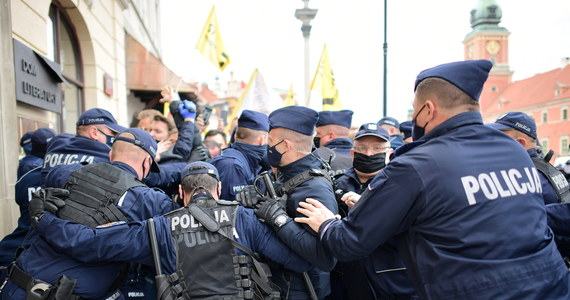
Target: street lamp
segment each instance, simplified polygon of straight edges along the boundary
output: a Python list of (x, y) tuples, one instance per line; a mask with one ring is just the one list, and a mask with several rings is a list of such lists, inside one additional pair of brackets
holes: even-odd
[(306, 106), (309, 107), (309, 96), (310, 76), (309, 61), (310, 55), (309, 46), (309, 42), (311, 27), (310, 23), (315, 17), (317, 13), (318, 9), (312, 9), (308, 7), (309, 0), (302, 0), (304, 3), (304, 8), (300, 9), (296, 9), (295, 14), (296, 18), (302, 21), (302, 25), (301, 29), (303, 34), (304, 42), (304, 66), (305, 88), (305, 92)]

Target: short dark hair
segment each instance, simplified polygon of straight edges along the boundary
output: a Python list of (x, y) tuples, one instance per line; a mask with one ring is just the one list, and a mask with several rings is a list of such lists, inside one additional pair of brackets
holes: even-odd
[(181, 182), (182, 188), (185, 192), (190, 192), (197, 187), (203, 187), (209, 190), (216, 189), (218, 182), (215, 178), (208, 174), (193, 174), (183, 178)]
[(431, 77), (423, 80), (419, 83), (416, 89), (416, 94), (418, 99), (423, 103), (428, 97), (434, 96), (438, 99), (439, 105), (444, 109), (449, 109), (461, 106), (466, 106), (466, 109), (470, 111), (479, 111), (479, 102), (475, 99), (471, 98), (470, 96), (454, 85), (443, 79), (435, 77)]
[(205, 138), (212, 136), (221, 135), (226, 143), (227, 141), (227, 136), (224, 131), (213, 129), (207, 132), (204, 137)]

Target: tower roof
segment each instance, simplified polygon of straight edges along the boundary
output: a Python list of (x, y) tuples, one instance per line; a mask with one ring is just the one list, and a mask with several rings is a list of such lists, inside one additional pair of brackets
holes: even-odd
[(501, 22), (502, 14), (502, 10), (495, 0), (479, 0), (476, 5), (471, 11), (471, 27), (475, 30), (483, 26), (487, 27), (492, 26), (497, 26)]

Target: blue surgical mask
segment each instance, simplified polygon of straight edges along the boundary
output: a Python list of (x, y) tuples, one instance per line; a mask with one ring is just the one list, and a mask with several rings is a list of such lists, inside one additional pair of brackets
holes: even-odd
[(282, 157), (282, 155), (286, 152), (282, 153), (281, 154), (278, 150), (277, 152), (276, 146), (277, 146), (283, 142), (285, 140), (281, 140), (281, 141), (273, 146), (269, 146), (267, 149), (268, 156), (268, 160), (269, 164), (273, 167), (278, 167), (281, 161)]
[(421, 127), (416, 124), (417, 118), (422, 111), (425, 107), (425, 103), (413, 119), (412, 122), (412, 137), (413, 141), (416, 141), (423, 137), (425, 133), (425, 127), (427, 126), (428, 122), (422, 127)]

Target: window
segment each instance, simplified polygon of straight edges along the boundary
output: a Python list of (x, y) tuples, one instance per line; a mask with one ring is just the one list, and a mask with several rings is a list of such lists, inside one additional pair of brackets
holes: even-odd
[(548, 140), (549, 139), (545, 138), (540, 141), (543, 152), (544, 153), (546, 153), (549, 149), (549, 145)]
[(547, 111), (543, 111), (542, 114), (542, 123), (545, 124), (548, 122), (548, 115)]
[(80, 52), (78, 41), (73, 27), (63, 8), (57, 4), (53, 3), (50, 8), (47, 33), (48, 35), (48, 58), (58, 63), (61, 67), (63, 76), (66, 82), (62, 84), (63, 93), (62, 98), (62, 114), (60, 120), (62, 132), (75, 133), (75, 124), (83, 108), (84, 87), (83, 78), (82, 62)]
[(561, 137), (560, 142), (561, 147), (560, 151), (561, 155), (569, 155), (569, 142), (568, 137)]
[(569, 108), (565, 107), (561, 109), (561, 120), (564, 121), (568, 120), (568, 109)]

